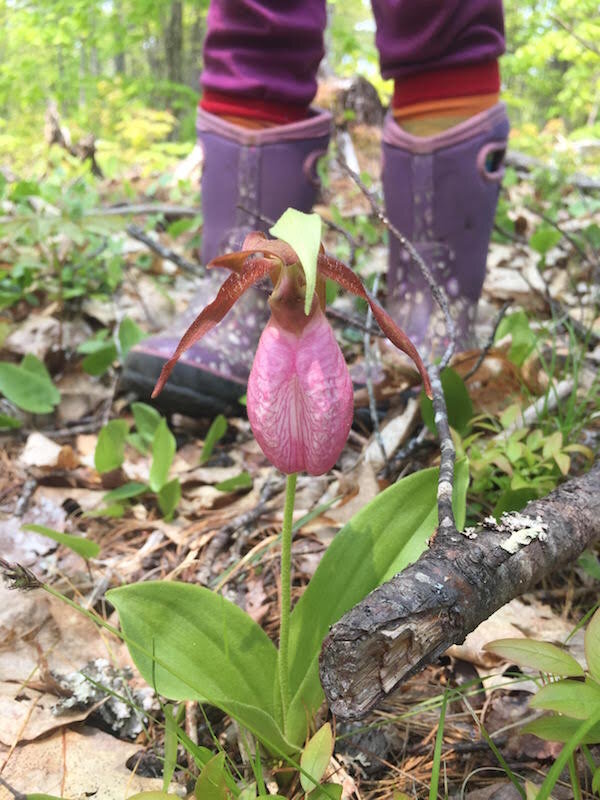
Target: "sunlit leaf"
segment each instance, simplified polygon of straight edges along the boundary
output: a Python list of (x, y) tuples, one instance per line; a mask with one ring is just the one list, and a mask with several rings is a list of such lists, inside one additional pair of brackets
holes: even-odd
[(100, 547), (98, 543), (78, 536), (57, 531), (51, 528), (42, 525), (34, 524), (27, 524), (22, 526), (23, 530), (30, 531), (43, 535), (67, 547), (79, 555), (86, 559), (95, 558), (100, 551)]
[(0, 362), (0, 392), (17, 407), (27, 412), (43, 414), (52, 412), (54, 408), (60, 401), (60, 393), (54, 385), (48, 372), (42, 362), (29, 353), (18, 366), (7, 362)]
[(325, 723), (311, 738), (302, 751), (300, 765), (304, 772), (300, 773), (301, 785), (305, 792), (309, 792), (319, 784), (329, 764), (333, 752), (334, 740), (330, 723)]
[(181, 485), (179, 479), (176, 477), (164, 484), (160, 489), (158, 493), (158, 505), (166, 520), (170, 520), (181, 499)]
[(587, 719), (595, 708), (600, 708), (600, 685), (590, 681), (584, 682), (567, 679), (548, 684), (540, 689), (530, 702), (532, 708), (556, 712), (577, 719)]
[(123, 464), (125, 442), (129, 426), (125, 420), (117, 419), (108, 422), (101, 430), (99, 434), (94, 456), (94, 463), (97, 470), (101, 474), (118, 468)]
[(507, 638), (490, 642), (484, 646), (484, 650), (495, 654), (520, 666), (536, 669), (542, 672), (560, 676), (583, 676), (584, 672), (579, 664), (570, 654), (551, 643), (524, 638)]
[(175, 452), (176, 446), (175, 438), (169, 429), (166, 419), (162, 418), (156, 429), (153, 440), (152, 447), (152, 454), (153, 456), (149, 479), (149, 485), (153, 491), (158, 492), (166, 483)]
[(211, 456), (215, 445), (225, 434), (227, 430), (227, 420), (223, 414), (218, 414), (211, 424), (206, 436), (201, 453), (200, 460), (201, 464), (205, 463)]
[(589, 670), (591, 674), (596, 681), (600, 682), (600, 609), (598, 609), (588, 624), (585, 633), (585, 652)]
[(253, 483), (253, 479), (247, 471), (243, 471), (238, 475), (220, 482), (214, 487), (218, 490), (224, 492), (229, 492), (252, 488)]

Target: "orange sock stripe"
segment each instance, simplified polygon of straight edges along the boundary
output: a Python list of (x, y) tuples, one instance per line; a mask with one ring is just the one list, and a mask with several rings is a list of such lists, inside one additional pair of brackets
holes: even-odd
[(459, 116), (467, 118), (488, 109), (497, 103), (499, 98), (499, 92), (448, 98), (416, 103), (398, 108), (393, 109), (394, 118), (398, 122), (417, 119), (424, 119), (430, 117)]

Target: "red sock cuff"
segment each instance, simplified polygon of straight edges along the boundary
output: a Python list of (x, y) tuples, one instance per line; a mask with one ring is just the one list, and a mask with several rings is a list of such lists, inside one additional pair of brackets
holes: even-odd
[(497, 61), (486, 62), (442, 68), (425, 72), (421, 72), (396, 79), (395, 83), (392, 107), (396, 109), (405, 106), (432, 100), (483, 94), (497, 93), (500, 89), (500, 75)]
[(270, 122), (278, 124), (285, 124), (300, 121), (306, 118), (309, 112), (309, 106), (269, 101), (262, 99), (229, 94), (205, 89), (200, 102), (200, 106), (204, 111), (217, 115), (227, 115)]

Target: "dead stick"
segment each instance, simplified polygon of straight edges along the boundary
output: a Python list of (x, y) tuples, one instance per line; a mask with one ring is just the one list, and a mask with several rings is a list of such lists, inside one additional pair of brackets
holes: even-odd
[(130, 225), (125, 229), (129, 236), (146, 245), (152, 251), (158, 254), (160, 257), (173, 263), (181, 269), (197, 277), (201, 277), (205, 275), (205, 271), (201, 265), (189, 261), (170, 248), (165, 247), (159, 242), (155, 240), (147, 234), (139, 227), (134, 225)]
[(467, 634), (504, 604), (534, 587), (541, 579), (577, 558), (600, 534), (600, 465), (598, 461), (586, 475), (568, 481), (543, 499), (530, 503), (521, 514), (506, 515), (509, 524), (498, 530), (489, 524), (473, 539), (458, 533), (436, 536), (430, 548), (411, 566), (372, 593), (333, 626), (322, 647), (320, 666), (321, 680), (332, 711), (342, 718), (359, 718), (379, 704), (406, 679), (433, 661), (451, 645), (462, 642)]

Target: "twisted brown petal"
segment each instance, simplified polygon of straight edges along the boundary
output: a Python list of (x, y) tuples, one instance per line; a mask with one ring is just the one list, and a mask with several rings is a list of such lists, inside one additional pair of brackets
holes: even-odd
[(183, 335), (174, 353), (164, 366), (152, 394), (153, 398), (157, 396), (163, 388), (171, 372), (181, 355), (220, 322), (245, 291), (276, 268), (280, 267), (280, 262), (267, 258), (256, 258), (245, 263), (242, 270), (231, 272), (220, 288), (215, 300), (205, 307)]
[(359, 277), (343, 263), (332, 257), (321, 253), (318, 258), (318, 270), (322, 275), (335, 281), (346, 290), (366, 300), (371, 308), (374, 316), (384, 334), (399, 349), (406, 353), (414, 362), (422, 378), (427, 397), (432, 398), (432, 393), (429, 377), (424, 364), (417, 350), (412, 342), (375, 299), (368, 293)]

